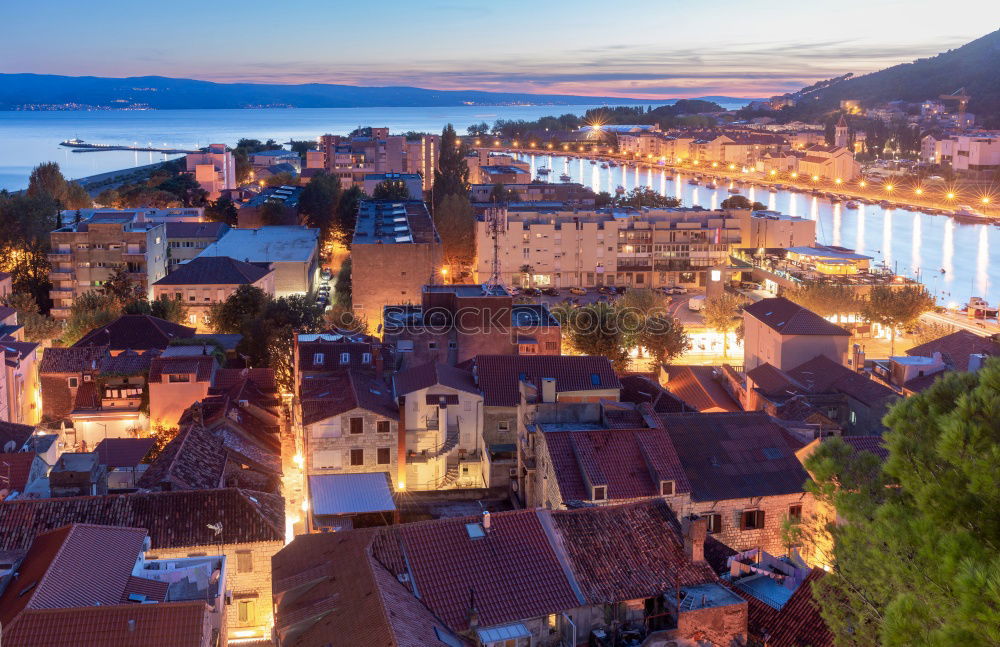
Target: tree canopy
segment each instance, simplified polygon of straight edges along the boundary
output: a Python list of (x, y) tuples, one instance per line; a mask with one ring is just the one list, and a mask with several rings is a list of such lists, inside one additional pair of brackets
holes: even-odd
[(860, 308), (860, 315), (868, 321), (877, 323), (889, 329), (891, 344), (890, 352), (894, 354), (894, 342), (898, 330), (915, 326), (921, 315), (935, 308), (935, 300), (923, 285), (908, 285), (903, 287), (879, 286), (872, 287)]
[(738, 329), (742, 324), (741, 312), (746, 302), (746, 298), (740, 295), (729, 292), (725, 292), (705, 300), (702, 313), (706, 326), (715, 330), (723, 336), (723, 356), (728, 357), (728, 334)]
[(722, 201), (721, 208), (726, 209), (749, 209), (755, 211), (767, 210), (767, 206), (760, 202), (751, 202), (746, 196), (738, 195), (733, 195)]
[(395, 179), (388, 179), (379, 183), (374, 187), (372, 197), (378, 200), (385, 200), (404, 201), (410, 199), (409, 189), (404, 181)]
[(815, 596), (839, 647), (1000, 645), (1000, 469), (1000, 427), (996, 422), (1000, 404), (1000, 361), (991, 358), (978, 373), (948, 372), (926, 391), (896, 404), (884, 420), (889, 430), (883, 437), (889, 456), (883, 464), (868, 452), (855, 452), (838, 440), (824, 442), (805, 463), (813, 479), (808, 486), (819, 500), (833, 507), (841, 521), (822, 528), (833, 539), (833, 572), (816, 584)]
[(854, 288), (841, 284), (813, 282), (793, 290), (787, 291), (784, 296), (799, 305), (825, 318), (837, 315), (845, 315), (856, 314), (860, 311), (863, 301), (858, 298)]
[(456, 195), (466, 197), (469, 190), (469, 170), (465, 159), (466, 147), (462, 145), (452, 125), (448, 123), (443, 130), (441, 139), (438, 166), (434, 173), (433, 201), (435, 210), (447, 197)]
[(465, 265), (471, 264), (475, 256), (475, 220), (474, 211), (466, 195), (455, 194), (445, 197), (434, 211), (433, 218), (437, 230), (441, 238), (444, 257), (446, 262), (450, 264)]

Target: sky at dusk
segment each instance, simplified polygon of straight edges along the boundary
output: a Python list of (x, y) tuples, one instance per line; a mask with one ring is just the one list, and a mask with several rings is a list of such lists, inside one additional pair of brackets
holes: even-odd
[(464, 89), (650, 98), (719, 95), (758, 97), (795, 90), (815, 81), (849, 72), (864, 73), (956, 47), (998, 28), (1000, 13), (995, 0), (837, 0), (828, 2), (644, 1), (535, 1), (383, 0), (375, 2), (333, 0), (239, 1), (172, 0), (166, 4), (130, 0), (45, 0), (5, 6), (4, 38), (0, 39), (0, 71), (119, 77), (153, 75), (223, 81), (278, 83), (322, 82), (355, 85), (405, 85), (450, 90)]

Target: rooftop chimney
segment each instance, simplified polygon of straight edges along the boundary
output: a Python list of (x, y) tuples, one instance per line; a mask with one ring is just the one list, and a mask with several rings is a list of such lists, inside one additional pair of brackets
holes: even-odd
[(693, 562), (700, 562), (704, 561), (704, 546), (707, 534), (707, 523), (705, 519), (700, 517), (689, 517), (683, 520), (682, 527), (685, 553), (689, 560)]
[(490, 534), (491, 524), (491, 516), (489, 510), (484, 510), (482, 517), (482, 525), (484, 530), (486, 534)]
[(542, 402), (547, 403), (554, 403), (556, 400), (556, 379), (551, 377), (547, 377), (542, 379)]
[(136, 620), (134, 619), (129, 619), (127, 623), (128, 625), (128, 630), (130, 633), (134, 633), (136, 629)]
[(968, 372), (975, 372), (982, 368), (986, 355), (984, 354), (970, 354), (967, 368)]

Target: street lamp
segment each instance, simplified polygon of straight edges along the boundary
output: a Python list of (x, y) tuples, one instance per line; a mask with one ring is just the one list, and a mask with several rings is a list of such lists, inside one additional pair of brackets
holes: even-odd
[(956, 195), (954, 192), (949, 192), (945, 195), (948, 200), (952, 200), (955, 199)]
[(863, 180), (862, 180), (860, 181), (859, 182), (859, 187), (861, 188), (865, 188), (867, 183)]
[(447, 282), (448, 270), (447, 268), (442, 268), (440, 271), (441, 274), (445, 283)]
[(891, 184), (887, 184), (889, 185), (885, 185), (885, 190), (888, 192), (892, 192), (894, 188), (895, 187)]

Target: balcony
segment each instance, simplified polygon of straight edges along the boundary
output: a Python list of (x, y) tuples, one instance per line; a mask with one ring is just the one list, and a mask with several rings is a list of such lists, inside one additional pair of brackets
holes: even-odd
[(65, 262), (69, 260), (72, 254), (72, 250), (70, 249), (61, 250), (57, 249), (52, 249), (47, 255), (50, 262), (56, 263), (61, 262)]
[(73, 272), (68, 269), (54, 269), (50, 271), (49, 276), (50, 281), (73, 280)]
[(74, 292), (73, 288), (55, 287), (49, 291), (49, 296), (54, 302), (58, 303), (65, 299), (72, 299), (74, 296)]
[(123, 260), (128, 261), (141, 262), (145, 260), (146, 250), (141, 248), (140, 249), (130, 248), (132, 249), (122, 250), (122, 256)]

